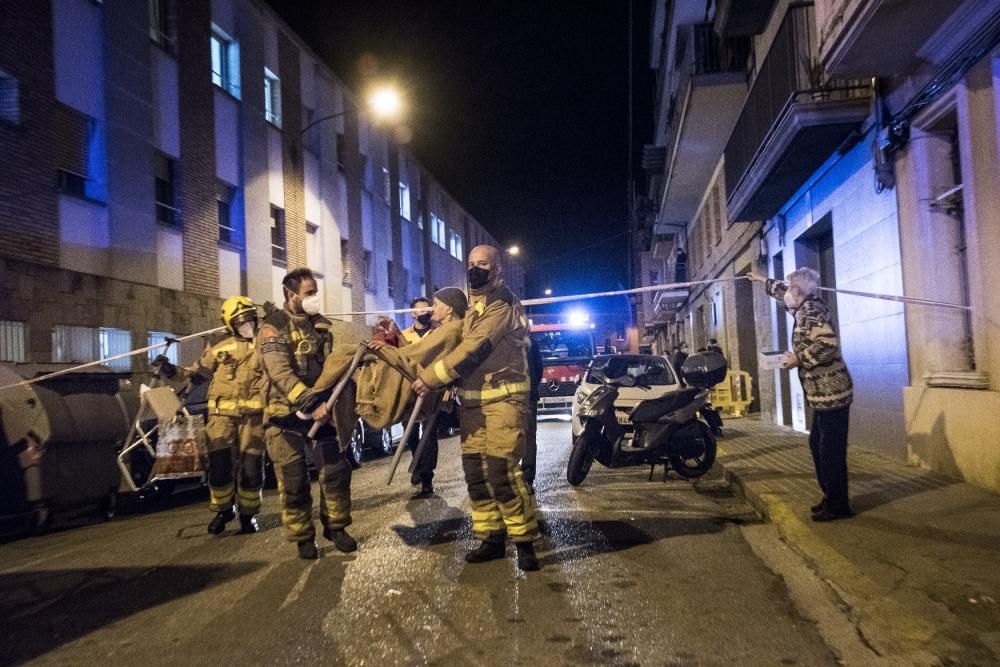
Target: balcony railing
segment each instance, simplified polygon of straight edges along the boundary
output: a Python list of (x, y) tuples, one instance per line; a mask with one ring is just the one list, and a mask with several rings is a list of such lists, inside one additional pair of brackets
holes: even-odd
[(745, 71), (751, 49), (751, 41), (749, 37), (719, 38), (712, 23), (703, 23), (691, 26), (691, 39), (689, 49), (688, 60), (691, 64), (692, 73), (697, 75), (727, 72), (741, 72)]
[(816, 55), (813, 6), (809, 4), (790, 7), (760, 68), (741, 113), (725, 149), (725, 175), (730, 196), (734, 193), (744, 176), (753, 165), (754, 159), (777, 123), (788, 111), (789, 106), (798, 102), (817, 102), (868, 97), (869, 89), (865, 82), (850, 80), (824, 80)]

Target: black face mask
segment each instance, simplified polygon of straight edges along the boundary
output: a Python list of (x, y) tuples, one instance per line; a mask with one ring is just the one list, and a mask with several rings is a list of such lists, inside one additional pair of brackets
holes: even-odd
[(490, 271), (481, 267), (473, 266), (468, 269), (468, 278), (469, 284), (472, 289), (480, 289), (486, 285), (489, 281), (490, 275)]
[(421, 325), (426, 326), (430, 325), (432, 320), (431, 319), (432, 316), (431, 313), (425, 313), (416, 317), (416, 319)]

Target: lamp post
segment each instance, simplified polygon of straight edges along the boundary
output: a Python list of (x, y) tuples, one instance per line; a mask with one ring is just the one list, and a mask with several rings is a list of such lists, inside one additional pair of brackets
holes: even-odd
[[(376, 120), (395, 120), (402, 115), (404, 106), (401, 93), (394, 87), (386, 85), (373, 88), (366, 100), (368, 110)], [(319, 118), (310, 123), (299, 132), (300, 139), (309, 130), (315, 126), (327, 121), (352, 113), (360, 113), (367, 110), (361, 107), (354, 107)]]

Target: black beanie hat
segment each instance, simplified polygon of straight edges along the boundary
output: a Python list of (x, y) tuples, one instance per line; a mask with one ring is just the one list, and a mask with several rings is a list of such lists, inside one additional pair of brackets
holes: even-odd
[(458, 318), (463, 319), (468, 308), (468, 301), (464, 291), (456, 287), (445, 287), (434, 293), (433, 298), (438, 300), (451, 307)]

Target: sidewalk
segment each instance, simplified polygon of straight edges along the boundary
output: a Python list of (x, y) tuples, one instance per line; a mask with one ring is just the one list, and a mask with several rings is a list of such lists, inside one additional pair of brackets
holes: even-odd
[(750, 417), (727, 420), (719, 444), (719, 462), (736, 490), (776, 526), (783, 540), (829, 585), (831, 594), (848, 613), (861, 639), (879, 654), (899, 664), (1000, 665), (1000, 496), (961, 482), (929, 472), (854, 447), (849, 452), (850, 489), (855, 519), (818, 524), (811, 521), (808, 507), (820, 499), (806, 435)]

